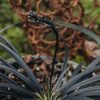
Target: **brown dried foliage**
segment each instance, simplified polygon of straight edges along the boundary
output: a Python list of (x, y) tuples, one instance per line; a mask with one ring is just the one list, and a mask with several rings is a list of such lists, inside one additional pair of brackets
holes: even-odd
[[(19, 15), (22, 22), (24, 22), (23, 26), (26, 31), (27, 36), (31, 43), (32, 43), (33, 47), (37, 54), (38, 53), (45, 53), (51, 55), (52, 53), (51, 54), (52, 49), (55, 45), (55, 40), (54, 35), (51, 34), (51, 29), (45, 27), (45, 26), (39, 25), (35, 25), (28, 23), (24, 23), (28, 21), (27, 16), (29, 11), (32, 10), (37, 12), (37, 14), (41, 16), (41, 15), (51, 20), (56, 20), (54, 19), (63, 20), (65, 22), (73, 23), (78, 24), (83, 26), (84, 24), (82, 20), (82, 19), (84, 15), (84, 9), (82, 5), (79, 0), (9, 0), (10, 3), (15, 12)], [(71, 53), (72, 57), (74, 55), (82, 48), (84, 40), (83, 36), (80, 33), (80, 32), (70, 29), (65, 28), (60, 26), (57, 27), (57, 28), (59, 32), (59, 36), (62, 37), (64, 37), (64, 39), (66, 43), (71, 50), (72, 51)], [(62, 42), (59, 42), (60, 48), (58, 55), (61, 56), (63, 55), (63, 46)], [(93, 24), (91, 22), (90, 28), (94, 28)], [(96, 2), (95, 5), (97, 5)]]

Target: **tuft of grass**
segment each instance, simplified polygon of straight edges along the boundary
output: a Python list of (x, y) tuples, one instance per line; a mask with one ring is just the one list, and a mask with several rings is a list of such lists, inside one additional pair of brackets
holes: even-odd
[[(1, 80), (0, 85), (0, 95), (3, 96), (7, 96), (9, 95), (18, 99), (19, 100), (95, 100), (100, 99), (100, 75), (98, 74), (93, 75), (93, 73), (100, 70), (100, 57), (97, 57), (93, 62), (88, 65), (84, 71), (80, 73), (80, 72), (82, 68), (82, 64), (79, 64), (75, 70), (74, 71), (70, 79), (68, 81), (66, 78), (67, 72), (69, 68), (68, 63), (68, 49), (66, 45), (64, 44), (65, 53), (64, 56), (62, 70), (55, 84), (52, 85), (52, 83), (53, 79), (52, 79), (54, 72), (55, 62), (57, 57), (57, 53), (59, 45), (58, 45), (59, 40), (63, 41), (63, 38), (59, 39), (58, 31), (56, 29), (54, 24), (50, 21), (41, 17), (39, 17), (32, 12), (29, 14), (29, 18), (32, 22), (33, 23), (37, 23), (45, 25), (48, 27), (51, 27), (53, 31), (56, 36), (56, 42), (54, 55), (51, 66), (52, 66), (50, 77), (46, 78), (45, 76), (46, 85), (45, 86), (42, 86), (37, 80), (34, 74), (27, 64), (24, 62), (19, 53), (13, 45), (5, 38), (1, 35), (0, 36), (0, 48), (4, 51), (5, 51), (11, 56), (15, 59), (18, 64), (21, 67), (25, 70), (26, 75), (23, 74), (18, 72), (16, 68), (5, 60), (2, 56), (0, 59), (1, 63), (0, 64), (0, 69), (4, 70), (4, 71), (12, 73), (18, 78), (20, 82), (8, 78), (8, 76), (4, 73), (0, 72), (0, 76)], [(34, 19), (36, 20), (33, 20)], [(46, 89), (45, 87), (46, 86)]]

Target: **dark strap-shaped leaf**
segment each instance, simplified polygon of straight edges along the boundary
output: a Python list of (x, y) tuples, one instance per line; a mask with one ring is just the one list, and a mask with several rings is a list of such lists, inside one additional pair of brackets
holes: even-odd
[[(91, 86), (93, 87), (89, 87), (81, 89), (76, 90), (69, 95), (73, 96), (77, 96), (87, 93), (87, 94), (91, 92), (92, 90), (92, 93), (97, 91), (100, 92), (100, 86)], [(100, 97), (100, 94), (99, 95)], [(94, 94), (94, 96), (95, 96), (95, 95)]]
[(20, 95), (21, 93), (21, 95), (25, 95), (31, 97), (33, 97), (34, 94), (32, 92), (18, 86), (12, 84), (4, 83), (0, 83), (0, 88), (1, 92), (3, 90), (10, 92), (11, 90), (12, 92)]
[(67, 96), (64, 98), (60, 100), (95, 100), (95, 99), (83, 96)]
[(89, 72), (91, 75), (92, 72), (100, 69), (100, 65), (90, 68), (87, 69), (83, 72), (77, 75), (71, 79), (63, 86), (62, 87), (62, 88), (58, 90), (62, 91), (61, 90), (65, 92), (63, 92), (65, 95), (66, 92), (64, 91), (67, 91), (67, 89), (74, 85), (74, 83), (75, 85), (77, 81), (78, 81), (83, 77), (88, 74), (89, 76)]
[(6, 38), (1, 35), (0, 36), (0, 40), (3, 42), (10, 48), (18, 55), (20, 56), (20, 55), (16, 49)]
[(16, 70), (15, 68), (4, 59), (1, 57), (0, 58), (1, 63), (8, 67), (13, 69)]
[(19, 22), (20, 23), (14, 23), (16, 24), (9, 25), (6, 27), (0, 30), (0, 34), (1, 33), (9, 29), (17, 26), (21, 26), (23, 24)]
[(94, 98), (99, 97), (99, 100), (100, 100), (100, 91), (90, 91), (88, 92), (86, 94), (86, 92), (80, 95), (81, 96), (85, 96)]
[(93, 82), (94, 83), (100, 82), (100, 75), (97, 75), (89, 79), (87, 79), (74, 85), (66, 91), (66, 94), (72, 91), (79, 89), (83, 87), (85, 88), (86, 87), (92, 86)]
[(100, 56), (98, 56), (94, 61), (87, 66), (87, 69), (89, 69), (89, 68), (97, 66), (99, 63), (100, 65)]
[(32, 82), (23, 75), (12, 69), (3, 65), (0, 65), (0, 69), (1, 69), (11, 72), (16, 75), (19, 79), (22, 79), (19, 81), (22, 81), (24, 85), (30, 89), (32, 89), (33, 91), (34, 86), (33, 88)]
[(69, 78), (72, 78), (78, 74), (80, 73), (78, 72), (80, 72), (82, 67), (82, 63), (80, 63), (77, 67), (72, 74), (73, 75)]
[(4, 74), (3, 75), (0, 71), (0, 78), (1, 78), (7, 82), (15, 85), (18, 85), (15, 81), (10, 79)]
[(75, 30), (77, 30), (84, 34), (88, 36), (92, 39), (94, 39), (100, 46), (100, 37), (98, 36), (93, 32), (88, 29), (85, 28), (81, 26), (70, 23), (68, 23), (61, 21), (55, 20), (54, 23), (60, 26), (63, 26), (67, 28), (71, 28)]
[(20, 66), (24, 68), (27, 74), (30, 78), (32, 82), (34, 88), (37, 88), (38, 91), (42, 90), (41, 89), (41, 87), (37, 80), (30, 69), (25, 63), (22, 59), (23, 58), (21, 58), (17, 55), (15, 55), (17, 54), (10, 49), (10, 48), (5, 45), (1, 43), (0, 44), (0, 48), (1, 48), (7, 52), (17, 61)]

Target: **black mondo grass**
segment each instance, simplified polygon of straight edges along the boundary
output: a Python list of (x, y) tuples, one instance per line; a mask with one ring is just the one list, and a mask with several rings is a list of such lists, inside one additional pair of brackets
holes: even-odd
[[(48, 27), (52, 28), (56, 36), (56, 42), (55, 51), (52, 63), (51, 65), (52, 67), (51, 73), (49, 78), (45, 79), (47, 80), (46, 83), (47, 88), (45, 91), (45, 88), (40, 84), (32, 71), (29, 67), (23, 60), (18, 52), (12, 44), (6, 39), (1, 35), (0, 36), (0, 49), (4, 50), (5, 51), (11, 55), (16, 61), (25, 71), (26, 75), (23, 74), (19, 72), (18, 71), (11, 63), (7, 62), (4, 58), (0, 57), (0, 96), (0, 100), (4, 100), (6, 99), (2, 99), (6, 96), (14, 99), (9, 99), (11, 100), (100, 100), (100, 75), (98, 74), (92, 74), (100, 70), (100, 57), (97, 57), (93, 62), (88, 65), (84, 71), (80, 73), (80, 71), (82, 68), (82, 64), (79, 64), (68, 81), (66, 78), (67, 72), (70, 66), (68, 66), (68, 56), (67, 58), (68, 53), (68, 49), (66, 45), (65, 46), (65, 52), (63, 64), (61, 73), (57, 79), (56, 83), (52, 86), (52, 79), (54, 71), (55, 63), (56, 59), (57, 51), (59, 48), (58, 44), (59, 38), (59, 36), (54, 24), (48, 20), (38, 16), (32, 12), (30, 12), (29, 15), (29, 19), (31, 23), (36, 23), (45, 25)], [(14, 80), (9, 78), (7, 74), (6, 73), (13, 73), (19, 80), (19, 81)], [(2, 72), (2, 70), (6, 72)]]

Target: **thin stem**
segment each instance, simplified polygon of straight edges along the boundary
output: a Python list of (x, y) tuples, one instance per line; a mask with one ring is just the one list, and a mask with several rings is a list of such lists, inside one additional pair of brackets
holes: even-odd
[(54, 72), (54, 67), (56, 60), (57, 53), (59, 48), (59, 36), (58, 32), (55, 28), (53, 24), (51, 27), (56, 36), (56, 40), (55, 51), (52, 63), (52, 66), (50, 78), (50, 89), (52, 86), (52, 80)]
[(54, 67), (56, 60), (57, 53), (59, 48), (59, 36), (58, 32), (55, 27), (54, 23), (47, 19), (45, 19), (42, 17), (37, 16), (36, 13), (35, 13), (32, 11), (31, 10), (28, 17), (30, 22), (41, 24), (46, 25), (51, 28), (56, 36), (56, 43), (54, 55), (52, 63), (52, 66), (50, 78), (50, 90), (52, 86), (51, 87), (52, 83), (52, 80), (54, 72)]

